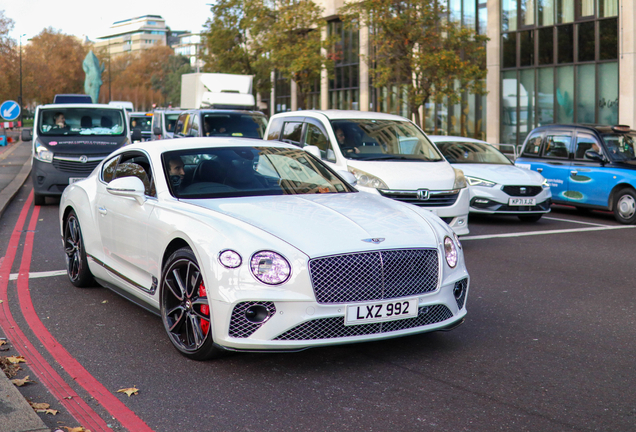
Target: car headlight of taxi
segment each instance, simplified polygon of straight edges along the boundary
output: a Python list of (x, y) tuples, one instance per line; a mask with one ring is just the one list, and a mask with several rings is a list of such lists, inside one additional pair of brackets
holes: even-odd
[(271, 285), (276, 285), (281, 284), (288, 280), (291, 274), (291, 267), (287, 260), (281, 255), (272, 251), (259, 251), (254, 254), (250, 261), (250, 267), (253, 274), (259, 281)]
[(492, 187), (497, 183), (483, 179), (478, 178), (469, 176), (465, 176), (466, 181), (469, 186), (475, 186)]
[(38, 142), (36, 142), (35, 147), (35, 158), (38, 160), (45, 162), (52, 163), (53, 157), (54, 154), (47, 148), (42, 144)]
[(445, 258), (447, 263), (451, 268), (455, 268), (458, 262), (458, 252), (454, 242), (450, 237), (446, 236), (444, 239), (444, 250)]
[(457, 189), (466, 188), (467, 186), (466, 178), (462, 170), (455, 168), (453, 168), (455, 172), (455, 179), (453, 187), (453, 189)]
[(348, 167), (348, 170), (356, 177), (358, 186), (368, 187), (372, 188), (381, 189), (388, 189), (388, 185), (384, 181), (377, 177), (356, 168)]

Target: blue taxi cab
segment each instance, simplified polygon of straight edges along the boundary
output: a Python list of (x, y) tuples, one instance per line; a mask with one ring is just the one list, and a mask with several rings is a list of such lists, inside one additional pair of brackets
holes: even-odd
[(527, 136), (515, 165), (519, 167), (539, 172), (546, 178), (551, 187), (553, 203), (572, 205), (580, 209), (596, 209), (612, 211), (617, 221), (623, 224), (636, 224), (636, 132), (628, 126), (556, 125), (547, 125), (535, 129)]

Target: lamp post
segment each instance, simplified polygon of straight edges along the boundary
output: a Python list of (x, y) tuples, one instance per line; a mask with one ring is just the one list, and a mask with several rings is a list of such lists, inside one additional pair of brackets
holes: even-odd
[(112, 99), (111, 92), (111, 40), (109, 37), (108, 50), (108, 69), (109, 89), (109, 103)]
[(26, 34), (21, 34), (19, 37), (19, 58), (20, 80), (20, 92), (18, 100), (18, 104), (20, 108), (19, 123), (22, 128), (23, 112), (22, 99), (23, 95), (22, 80), (22, 55), (21, 40), (23, 36), (26, 36)]

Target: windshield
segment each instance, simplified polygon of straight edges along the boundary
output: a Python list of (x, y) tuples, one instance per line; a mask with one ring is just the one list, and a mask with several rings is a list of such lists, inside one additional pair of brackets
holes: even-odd
[(144, 115), (140, 116), (130, 116), (130, 127), (132, 131), (138, 129), (144, 132), (150, 132), (151, 130), (152, 116), (147, 116)]
[(610, 158), (615, 161), (630, 161), (636, 159), (636, 150), (635, 148), (636, 134), (602, 134), (603, 138), (605, 142), (608, 152)]
[(240, 113), (207, 113), (203, 115), (204, 136), (228, 136), (248, 138), (255, 138), (262, 139), (267, 125), (267, 120), (263, 115)]
[(166, 114), (165, 117), (165, 127), (168, 132), (174, 132), (177, 121), (180, 114), (181, 113), (176, 113), (174, 114)]
[(82, 107), (82, 108), (61, 108), (41, 110), (38, 121), (38, 130), (40, 135), (45, 136), (55, 136), (64, 135), (68, 136), (87, 135), (112, 136), (120, 136), (124, 134), (126, 130), (122, 111), (115, 109)]
[(471, 142), (437, 142), (438, 147), (446, 159), (451, 163), (460, 163), (493, 164), (511, 165), (512, 163), (507, 157), (494, 147), (488, 144)]
[(435, 147), (421, 131), (413, 124), (407, 121), (360, 119), (349, 119), (345, 120), (332, 120), (331, 124), (339, 146), (344, 156), (349, 159), (368, 160), (395, 160), (418, 161), (439, 161), (444, 160)]
[(282, 195), (353, 192), (350, 186), (340, 179), (320, 162), (304, 151), (299, 149), (260, 147), (235, 147), (233, 148), (216, 148), (172, 151), (162, 154), (164, 168), (172, 195), (178, 198), (209, 198), (272, 195)]

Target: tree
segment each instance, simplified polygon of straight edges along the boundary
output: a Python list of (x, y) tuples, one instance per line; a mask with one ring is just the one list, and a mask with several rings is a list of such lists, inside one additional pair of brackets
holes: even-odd
[(320, 77), (322, 67), (331, 65), (329, 58), (320, 51), (323, 46), (321, 39), (322, 29), (327, 25), (322, 16), (322, 9), (311, 0), (273, 0), (271, 8), (271, 15), (276, 18), (263, 37), (263, 47), (269, 52), (272, 63), (282, 75), (296, 82), (299, 108), (305, 107), (305, 102), (315, 83)]
[(264, 36), (275, 20), (271, 11), (265, 6), (262, 0), (219, 0), (210, 8), (214, 18), (207, 20), (205, 25), (206, 29), (202, 34), (205, 48), (202, 58), (206, 64), (203, 71), (208, 72), (254, 75), (254, 87), (257, 92), (267, 94), (271, 87), (270, 75), (272, 64), (266, 49), (263, 44)]
[(358, 3), (349, 3), (340, 10), (341, 18), (349, 25), (361, 22), (368, 23), (371, 35), (372, 50), (368, 60), (374, 87), (379, 88), (396, 88), (399, 93), (405, 91), (410, 114), (420, 123), (419, 108), (433, 98), (436, 102), (446, 95), (449, 105), (459, 103), (463, 92), (481, 95), (485, 94), (485, 44), (488, 38), (449, 20), (445, 9), (439, 0), (366, 0)]
[(154, 89), (160, 91), (164, 97), (167, 105), (177, 106), (180, 104), (181, 94), (181, 75), (192, 72), (192, 68), (187, 57), (180, 55), (173, 55), (168, 58), (163, 67), (163, 71), (164, 73), (162, 78), (155, 77), (151, 78), (152, 84)]
[(14, 24), (13, 20), (5, 16), (4, 11), (0, 9), (0, 100), (6, 100), (10, 99), (17, 100), (19, 89), (19, 55), (16, 42), (8, 36), (9, 32), (13, 29)]
[(23, 48), (23, 91), (25, 101), (40, 103), (52, 103), (55, 94), (68, 93), (84, 94), (84, 85), (85, 75), (82, 65), (83, 61), (89, 49), (76, 37), (64, 34), (52, 28), (47, 28), (31, 39), (30, 43)]

